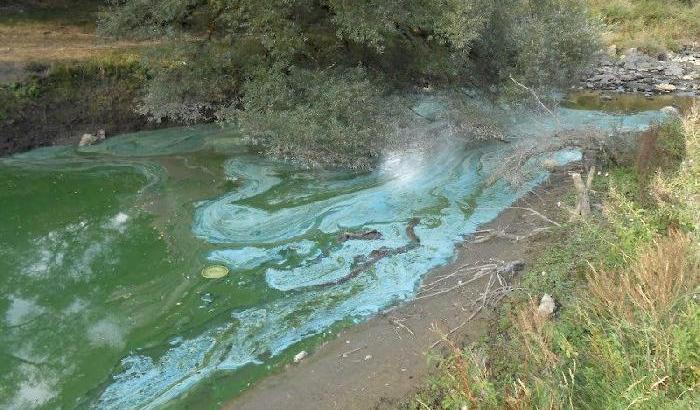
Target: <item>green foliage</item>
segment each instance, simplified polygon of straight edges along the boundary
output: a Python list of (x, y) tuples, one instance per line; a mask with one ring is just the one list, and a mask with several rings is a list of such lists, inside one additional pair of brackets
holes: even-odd
[(104, 3), (102, 0), (36, 0), (32, 1), (22, 0), (3, 0), (0, 5), (6, 7), (10, 11), (0, 14), (0, 24), (11, 27), (19, 25), (43, 23), (53, 23), (68, 26), (73, 26), (89, 28), (94, 28), (98, 7)]
[[(317, 165), (324, 163), (369, 167), (387, 138), (384, 127), (378, 120), (384, 118), (389, 100), (383, 104), (376, 98), (415, 85), (503, 81), (513, 74), (535, 86), (564, 85), (586, 63), (595, 43), (596, 32), (590, 24), (584, 5), (574, 0), (430, 0), (408, 1), (277, 0), (265, 2), (249, 0), (112, 0), (101, 14), (99, 29), (103, 35), (158, 40), (157, 51), (146, 58), (151, 77), (140, 110), (156, 120), (167, 118), (188, 122), (216, 119), (241, 122), (268, 153)], [(260, 102), (273, 99), (272, 106), (260, 106)], [(356, 161), (346, 156), (366, 156)], [(262, 98), (260, 90), (271, 94)], [(314, 153), (309, 147), (322, 150)]]
[(530, 85), (542, 89), (549, 89), (567, 86), (573, 78), (577, 78), (593, 51), (598, 47), (596, 34), (597, 30), (588, 15), (588, 11), (579, 0), (541, 0), (536, 2), (530, 2), (516, 10), (527, 17), (521, 19), (513, 18), (517, 22), (515, 26), (516, 50), (518, 51), (516, 61), (517, 70)]
[(226, 120), (239, 122), (245, 134), (270, 154), (276, 157), (318, 166), (343, 166), (351, 168), (367, 168), (380, 153), (383, 141), (376, 135), (389, 135), (388, 119), (397, 117), (401, 114), (384, 105), (389, 101), (383, 97), (381, 89), (368, 79), (364, 69), (312, 71), (303, 69), (291, 68), (286, 75), (273, 68), (260, 73), (252, 80), (245, 84), (241, 109), (221, 113)]

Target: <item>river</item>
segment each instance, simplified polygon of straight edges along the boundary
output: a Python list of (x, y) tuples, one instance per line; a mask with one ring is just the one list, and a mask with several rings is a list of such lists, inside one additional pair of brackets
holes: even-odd
[[(312, 170), (259, 157), (234, 129), (211, 125), (151, 131), (117, 136), (90, 147), (50, 146), (0, 160), (0, 408), (192, 408), (214, 408), (269, 372), (291, 361), (291, 356), (303, 349), (309, 350), (336, 331), (412, 298), (424, 274), (451, 261), (459, 242), (548, 177), (543, 160), (561, 165), (580, 159), (580, 152), (570, 148), (534, 158), (521, 166), (522, 182), (515, 186), (493, 175), (501, 162), (517, 145), (498, 142), (475, 144), (444, 127), (437, 118), (424, 125), (432, 137), (429, 145), (387, 152), (381, 164), (372, 172)], [(557, 122), (545, 116), (504, 113), (501, 123), (508, 138), (548, 137), (559, 129), (641, 130), (664, 116), (656, 109), (619, 115), (600, 111), (559, 108)], [(201, 277), (203, 268), (221, 264), (231, 271), (217, 280)], [(369, 233), (370, 238), (342, 238), (345, 232)], [(420, 103), (414, 110), (430, 110), (430, 104)]]

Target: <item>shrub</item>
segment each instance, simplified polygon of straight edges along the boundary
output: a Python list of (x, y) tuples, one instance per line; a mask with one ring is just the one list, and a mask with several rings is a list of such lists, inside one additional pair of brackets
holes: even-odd
[[(379, 120), (394, 100), (378, 100), (388, 92), (398, 94), (413, 86), (499, 82), (513, 74), (535, 86), (562, 86), (573, 80), (574, 74), (585, 65), (595, 45), (596, 33), (582, 4), (574, 0), (513, 0), (365, 1), (359, 2), (298, 0), (265, 2), (246, 0), (238, 2), (181, 0), (114, 0), (102, 14), (99, 30), (106, 35), (157, 39), (159, 50), (146, 59), (151, 76), (139, 111), (159, 120), (166, 118), (189, 122), (212, 119), (240, 122), (268, 154), (313, 165), (347, 165), (357, 168), (371, 167), (386, 138), (386, 129)], [(354, 154), (355, 160), (345, 158)]]

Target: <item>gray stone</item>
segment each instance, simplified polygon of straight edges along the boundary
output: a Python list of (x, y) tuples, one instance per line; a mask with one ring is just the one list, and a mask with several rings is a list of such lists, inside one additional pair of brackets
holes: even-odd
[(670, 106), (666, 106), (660, 109), (660, 111), (665, 114), (674, 117), (678, 117), (680, 116), (680, 112), (676, 107)]
[(548, 317), (552, 316), (556, 308), (556, 304), (552, 296), (548, 294), (544, 294), (542, 298), (538, 307), (538, 312), (541, 316)]
[(675, 85), (668, 83), (660, 83), (662, 84), (658, 84), (654, 87), (659, 91), (664, 92), (670, 92), (675, 91), (677, 87)]
[(678, 64), (674, 64), (672, 63), (664, 70), (664, 74), (667, 76), (671, 76), (678, 77), (682, 76), (684, 73), (683, 69)]

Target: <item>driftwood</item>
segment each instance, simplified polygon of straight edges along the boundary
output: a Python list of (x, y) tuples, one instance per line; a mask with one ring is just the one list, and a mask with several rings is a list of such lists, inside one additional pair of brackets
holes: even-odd
[(477, 244), (486, 242), (495, 238), (499, 238), (509, 240), (515, 242), (532, 237), (542, 232), (550, 230), (548, 228), (535, 228), (530, 233), (523, 235), (519, 235), (508, 233), (501, 229), (495, 230), (491, 229), (487, 229), (481, 230), (475, 232), (475, 238), (469, 243)]
[(585, 219), (591, 216), (591, 209), (589, 192), (591, 188), (595, 171), (595, 166), (593, 166), (589, 169), (585, 184), (583, 181), (580, 173), (572, 172), (571, 175), (577, 194), (577, 204), (572, 214), (572, 218), (580, 217)]
[(382, 238), (382, 233), (374, 229), (370, 230), (357, 232), (353, 232), (349, 231), (344, 232), (338, 236), (337, 240), (341, 243), (351, 240), (377, 240)]
[(400, 319), (396, 317), (391, 317), (389, 320), (392, 325), (394, 325), (394, 330), (398, 338), (401, 339), (400, 331), (398, 330), (403, 329), (412, 336), (415, 336), (414, 332), (406, 325), (403, 323), (408, 319), (406, 318)]
[[(488, 281), (486, 286), (480, 296), (473, 301), (475, 306), (470, 315), (459, 325), (442, 334), (442, 337), (433, 343), (431, 349), (443, 342), (449, 342), (449, 337), (472, 320), (487, 306), (497, 303), (515, 289), (506, 281), (513, 277), (516, 273), (522, 271), (525, 265), (522, 261), (517, 260), (506, 263), (496, 264), (488, 264), (466, 269), (473, 272), (476, 271), (470, 279), (466, 281), (458, 281), (456, 285), (445, 288), (423, 296), (421, 297), (430, 297), (446, 293), (466, 285), (474, 281), (482, 278), (488, 276)], [(460, 269), (435, 281), (430, 284), (431, 290), (434, 290), (434, 285), (449, 277), (453, 277)], [(421, 299), (420, 295), (417, 299)]]
[(392, 248), (382, 247), (371, 252), (366, 256), (359, 256), (355, 257), (355, 262), (356, 266), (352, 269), (348, 275), (326, 283), (313, 285), (306, 287), (313, 289), (340, 285), (347, 282), (368, 270), (379, 261), (386, 257), (404, 253), (414, 249), (420, 246), (420, 241), (415, 232), (415, 226), (420, 222), (420, 218), (412, 218), (409, 222), (406, 228), (406, 233), (410, 242), (406, 245), (396, 248)]

